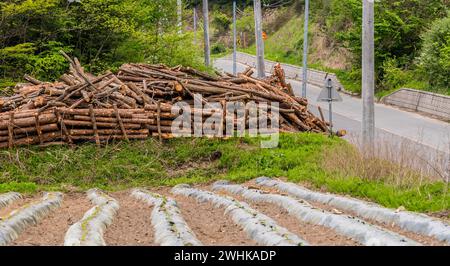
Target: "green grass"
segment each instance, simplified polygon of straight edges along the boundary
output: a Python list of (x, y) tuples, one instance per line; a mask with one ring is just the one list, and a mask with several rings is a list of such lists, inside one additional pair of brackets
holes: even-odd
[[(268, 35), (268, 39), (264, 43), (265, 52), (265, 56), (269, 59), (282, 62), (296, 65), (301, 64), (302, 60), (303, 44), (303, 17), (293, 17), (289, 22), (284, 24), (280, 29), (273, 33)], [(243, 51), (250, 53), (255, 53), (255, 47), (254, 45), (246, 49)], [(311, 32), (312, 27), (310, 27)]]
[[(32, 147), (0, 152), (0, 192), (13, 191), (32, 193), (43, 190), (51, 190), (74, 191), (97, 187), (108, 190), (117, 190), (140, 186), (171, 186), (181, 183), (206, 183), (221, 179), (242, 182), (261, 176), (286, 177), (289, 181), (299, 182), (311, 187), (371, 200), (392, 208), (401, 206), (414, 211), (437, 211), (449, 209), (450, 196), (444, 192), (444, 186), (442, 182), (402, 185), (391, 184), (382, 180), (367, 180), (359, 177), (347, 176), (324, 170), (322, 164), (324, 159), (324, 151), (347, 144), (338, 138), (330, 139), (321, 135), (302, 133), (300, 134), (281, 134), (279, 147), (274, 149), (261, 149), (259, 139), (249, 138), (221, 140), (217, 139), (174, 139), (161, 144), (154, 140), (139, 141), (130, 143), (122, 142), (99, 148), (92, 144), (81, 145), (75, 148), (63, 147), (54, 147), (43, 149)], [(210, 160), (212, 154), (219, 150), (223, 156), (216, 160)]]

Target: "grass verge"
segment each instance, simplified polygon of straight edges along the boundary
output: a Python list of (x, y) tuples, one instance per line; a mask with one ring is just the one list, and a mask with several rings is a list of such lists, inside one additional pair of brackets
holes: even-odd
[[(0, 192), (13, 191), (32, 193), (42, 190), (51, 190), (74, 191), (97, 187), (108, 190), (116, 190), (140, 186), (171, 186), (181, 183), (207, 183), (221, 178), (237, 182), (244, 182), (259, 176), (285, 177), (290, 181), (299, 182), (309, 187), (331, 192), (349, 195), (373, 201), (388, 207), (397, 208), (402, 206), (411, 211), (436, 212), (449, 209), (450, 197), (446, 191), (445, 182), (433, 181), (420, 181), (409, 179), (403, 183), (392, 182), (390, 177), (394, 172), (384, 169), (376, 170), (382, 175), (367, 177), (356, 171), (347, 171), (355, 167), (334, 167), (330, 160), (334, 160), (330, 153), (344, 155), (334, 149), (354, 151), (347, 143), (337, 138), (331, 139), (321, 135), (302, 133), (300, 134), (281, 134), (279, 147), (274, 149), (261, 149), (258, 138), (234, 138), (226, 140), (214, 139), (176, 139), (161, 143), (152, 139), (128, 143), (121, 142), (98, 148), (92, 144), (81, 145), (75, 148), (63, 147), (54, 147), (43, 149), (34, 147), (0, 151)], [(382, 167), (386, 164), (376, 164)], [(353, 164), (355, 159), (348, 162)]]

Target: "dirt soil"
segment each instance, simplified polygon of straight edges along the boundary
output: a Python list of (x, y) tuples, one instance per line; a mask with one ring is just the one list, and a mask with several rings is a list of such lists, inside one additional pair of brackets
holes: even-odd
[(204, 245), (227, 246), (237, 245), (244, 246), (254, 246), (258, 244), (247, 237), (242, 228), (235, 224), (229, 216), (224, 214), (225, 208), (217, 208), (209, 203), (199, 203), (194, 199), (182, 196), (167, 194), (171, 197), (176, 200), (184, 219), (193, 231), (197, 237)]
[(36, 226), (32, 226), (26, 229), (12, 245), (21, 246), (62, 246), (64, 243), (64, 237), (69, 227), (81, 219), (86, 211), (92, 207), (92, 206), (84, 193), (70, 193), (64, 195), (61, 207), (51, 212), (48, 216), (43, 218)]
[[(242, 228), (233, 222), (230, 216), (224, 214), (225, 209), (216, 207), (210, 203), (200, 203), (192, 198), (172, 194), (170, 187), (161, 187), (148, 189), (153, 192), (168, 196), (176, 200), (182, 215), (188, 225), (204, 245), (225, 246), (237, 245), (246, 246), (258, 244), (249, 238)], [(154, 231), (151, 222), (151, 213), (153, 208), (143, 201), (135, 200), (131, 195), (131, 190), (107, 193), (119, 202), (120, 208), (113, 222), (107, 229), (104, 236), (107, 245), (148, 246), (154, 246)], [(86, 211), (93, 207), (87, 198), (85, 193), (70, 192), (64, 194), (62, 206), (45, 217), (35, 226), (30, 226), (11, 245), (35, 246), (39, 245), (50, 246), (63, 245), (65, 234), (69, 227), (81, 219)], [(360, 245), (353, 240), (338, 234), (333, 230), (322, 226), (313, 225), (299, 221), (283, 209), (274, 204), (251, 202), (238, 196), (222, 192), (215, 192), (218, 194), (227, 195), (248, 203), (253, 208), (271, 218), (279, 225), (309, 242), (312, 245)], [(367, 222), (398, 233), (423, 244), (433, 246), (447, 244), (432, 238), (405, 231), (394, 225), (386, 225), (375, 221), (367, 220)], [(0, 217), (6, 216), (12, 211), (33, 201), (40, 200), (43, 195), (39, 193), (33, 196), (28, 196), (0, 210)], [(309, 202), (314, 207), (338, 214), (357, 216), (353, 213), (338, 210), (324, 204)], [(287, 195), (275, 189), (263, 187), (262, 191)], [(204, 190), (211, 191), (211, 185), (200, 185), (194, 187)], [(252, 188), (258, 188), (253, 182), (244, 184)]]
[(252, 202), (244, 199), (243, 197), (228, 193), (220, 192), (215, 192), (219, 194), (230, 196), (236, 199), (247, 203), (254, 209), (271, 218), (279, 225), (307, 241), (310, 245), (319, 246), (357, 246), (360, 244), (349, 238), (340, 235), (332, 229), (322, 226), (314, 225), (303, 222), (292, 216), (284, 209), (274, 204), (257, 202)]
[(112, 224), (107, 229), (104, 236), (105, 241), (107, 245), (116, 246), (150, 246), (154, 245), (154, 237), (153, 228), (151, 224), (151, 213), (153, 208), (143, 201), (136, 200), (130, 195), (131, 191), (121, 191), (123, 192), (110, 193), (108, 194), (119, 202), (120, 208)]
[[(431, 237), (425, 236), (404, 230), (399, 227), (395, 225), (390, 225), (383, 223), (378, 222), (372, 219), (366, 219), (357, 215), (356, 213), (334, 208), (334, 207), (324, 204), (312, 201), (307, 202), (313, 206), (317, 208), (325, 210), (332, 213), (343, 215), (348, 215), (356, 217), (362, 220), (366, 221), (371, 224), (376, 225), (382, 228), (402, 235), (420, 243), (424, 245), (431, 246), (440, 246), (447, 245), (447, 243), (443, 242)], [(277, 194), (288, 195), (285, 193), (281, 192), (275, 188), (261, 187), (257, 185), (253, 182), (250, 182), (246, 185), (253, 188), (260, 189), (265, 192)]]

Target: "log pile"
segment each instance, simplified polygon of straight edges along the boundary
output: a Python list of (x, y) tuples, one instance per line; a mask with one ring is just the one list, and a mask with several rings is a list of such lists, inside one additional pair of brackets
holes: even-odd
[[(116, 74), (110, 72), (97, 76), (85, 72), (79, 61), (64, 54), (70, 63), (70, 71), (54, 83), (41, 82), (30, 76), (24, 76), (29, 83), (17, 85), (13, 96), (0, 97), (0, 148), (12, 147), (20, 145), (38, 144), (43, 145), (70, 143), (82, 141), (94, 141), (98, 144), (115, 139), (144, 139), (152, 136), (161, 138), (172, 138), (171, 129), (172, 122), (179, 114), (172, 114), (172, 108), (175, 103), (183, 101), (192, 106), (193, 112), (202, 112), (203, 121), (215, 112), (204, 108), (211, 102), (217, 102), (225, 106), (229, 102), (239, 101), (243, 102), (268, 103), (275, 102), (279, 103), (279, 126), (281, 131), (294, 132), (302, 131), (326, 133), (328, 129), (328, 123), (308, 112), (306, 99), (295, 97), (289, 84), (286, 83), (282, 69), (278, 66), (274, 71), (274, 75), (264, 80), (252, 78), (253, 70), (249, 69), (235, 76), (228, 74), (210, 75), (192, 68), (179, 66), (171, 68), (161, 65), (137, 64), (124, 64)], [(202, 110), (194, 109), (194, 94), (202, 95)], [(193, 123), (191, 131), (198, 125)]]

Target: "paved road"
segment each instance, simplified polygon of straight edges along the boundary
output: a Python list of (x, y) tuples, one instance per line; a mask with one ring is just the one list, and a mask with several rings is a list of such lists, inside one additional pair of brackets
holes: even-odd
[[(439, 162), (439, 168), (444, 169), (448, 168), (450, 152), (450, 124), (414, 113), (401, 110), (382, 104), (375, 104), (376, 130), (377, 145), (394, 157), (396, 152), (401, 149), (418, 157), (418, 161)], [(361, 99), (342, 94), (343, 102), (333, 104), (333, 118), (336, 129), (345, 129), (350, 133), (346, 138), (358, 145), (360, 137), (362, 110), (362, 103)], [(318, 114), (317, 106), (320, 106), (326, 113), (326, 117), (328, 117), (328, 103), (318, 102), (316, 101), (322, 88), (312, 85), (308, 85), (307, 96), (310, 106), (311, 112)], [(227, 72), (232, 72), (232, 61), (228, 59), (218, 59), (213, 62), (215, 67)], [(294, 92), (300, 96), (302, 83), (296, 80), (288, 80), (293, 86)], [(243, 71), (247, 66), (242, 64), (238, 64), (238, 71)]]

